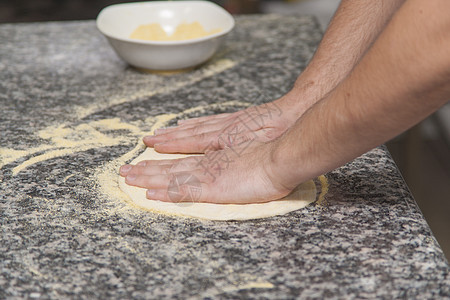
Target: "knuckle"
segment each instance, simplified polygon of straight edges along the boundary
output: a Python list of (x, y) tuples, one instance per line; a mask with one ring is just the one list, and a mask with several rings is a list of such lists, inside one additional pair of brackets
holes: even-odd
[(202, 133), (197, 134), (196, 137), (199, 141), (206, 141), (208, 137), (206, 133), (202, 132)]

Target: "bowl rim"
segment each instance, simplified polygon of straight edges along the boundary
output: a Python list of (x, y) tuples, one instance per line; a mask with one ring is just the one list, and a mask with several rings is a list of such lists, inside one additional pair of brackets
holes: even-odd
[[(138, 44), (151, 45), (157, 45), (161, 46), (166, 45), (184, 45), (197, 43), (223, 36), (229, 33), (233, 29), (235, 25), (235, 21), (233, 17), (230, 13), (220, 6), (212, 2), (202, 0), (198, 1), (164, 1), (160, 0), (158, 1), (134, 2), (114, 4), (105, 7), (101, 10), (97, 16), (96, 21), (96, 25), (98, 30), (104, 35), (109, 38), (121, 41)], [(129, 38), (119, 37), (112, 34), (106, 33), (101, 27), (101, 19), (107, 10), (113, 9), (118, 7), (133, 6), (149, 6), (160, 5), (165, 4), (171, 6), (179, 6), (183, 5), (195, 4), (208, 5), (217, 9), (224, 13), (228, 17), (231, 22), (229, 27), (219, 32), (213, 34), (198, 38), (178, 41), (161, 41), (141, 40)]]

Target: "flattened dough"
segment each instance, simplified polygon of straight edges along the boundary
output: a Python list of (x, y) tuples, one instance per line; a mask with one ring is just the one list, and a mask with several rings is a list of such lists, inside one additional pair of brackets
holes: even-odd
[[(212, 220), (243, 220), (263, 218), (285, 214), (302, 208), (315, 201), (316, 197), (316, 188), (313, 181), (306, 182), (298, 186), (292, 193), (280, 200), (265, 203), (251, 204), (222, 204), (200, 203), (184, 202), (186, 203), (172, 203), (146, 199), (146, 189), (127, 185), (123, 177), (119, 176), (119, 186), (122, 191), (126, 193), (135, 204), (140, 207), (151, 211), (165, 214), (186, 216)], [(186, 157), (189, 155), (173, 154), (162, 154), (157, 152), (152, 148), (147, 148), (144, 152), (132, 161), (131, 164), (136, 164), (141, 161), (146, 160), (151, 160), (174, 159)]]

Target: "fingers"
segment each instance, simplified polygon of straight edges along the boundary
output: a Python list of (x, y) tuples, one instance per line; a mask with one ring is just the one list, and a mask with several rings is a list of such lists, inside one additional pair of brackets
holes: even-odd
[[(204, 182), (209, 179), (191, 161), (174, 163), (171, 169), (170, 165), (165, 165), (151, 164), (152, 161), (147, 161), (147, 164), (137, 165), (134, 166), (128, 165), (123, 166), (120, 171), (121, 175), (125, 177), (125, 182), (129, 185), (147, 189), (146, 195), (147, 199), (178, 203), (183, 202), (203, 202), (202, 191), (208, 185)], [(123, 171), (130, 169), (126, 174)], [(157, 173), (163, 171), (162, 175)]]
[(227, 113), (184, 120), (180, 120), (177, 126), (166, 128), (162, 128), (156, 129), (154, 135), (144, 137), (144, 142), (147, 146), (152, 147), (156, 144), (173, 139), (190, 136), (194, 136), (205, 133), (220, 131), (226, 128), (239, 120), (239, 116), (243, 115), (244, 111), (241, 111), (233, 113)]
[(214, 132), (203, 133), (198, 135), (178, 138), (178, 139), (169, 140), (159, 143), (153, 145), (154, 149), (158, 152), (165, 153), (203, 153), (207, 150), (216, 150), (223, 149), (225, 145), (219, 138), (220, 131), (212, 131)]
[[(164, 153), (205, 153), (206, 151), (217, 150), (234, 147), (251, 140), (255, 140), (268, 141), (272, 135), (272, 130), (269, 129), (256, 131), (248, 130), (243, 130), (237, 129), (229, 132), (219, 131), (214, 131), (191, 136), (182, 137), (173, 139), (165, 140), (163, 138), (159, 139), (157, 143), (147, 144), (147, 146), (153, 147), (157, 152)], [(144, 137), (144, 142), (147, 140)]]
[(135, 175), (141, 176), (142, 175), (147, 176), (163, 174), (168, 174), (172, 169), (173, 171), (173, 166), (177, 166), (177, 164), (172, 165), (170, 164), (166, 164), (164, 165), (156, 165), (152, 166), (138, 165), (133, 166), (129, 165), (122, 166), (119, 171), (120, 175), (124, 177)]
[(181, 126), (172, 128), (157, 130), (153, 136), (148, 136), (144, 137), (144, 142), (147, 146), (152, 147), (157, 144), (168, 141), (182, 138), (187, 137), (194, 137), (205, 133), (218, 132), (227, 125), (221, 122), (213, 122), (215, 123), (203, 124), (200, 126)]
[(168, 194), (167, 189), (150, 189), (146, 191), (146, 198), (150, 200), (157, 200), (167, 202), (170, 200), (168, 196)]
[(130, 174), (125, 177), (125, 182), (129, 185), (145, 188), (150, 189), (167, 189), (169, 185), (169, 175), (144, 175)]
[(211, 201), (207, 201), (208, 197), (204, 194), (207, 186), (206, 184), (201, 184), (197, 186), (190, 186), (188, 185), (182, 186), (176, 189), (171, 188), (171, 184), (169, 184), (169, 189), (151, 189), (147, 190), (146, 195), (147, 199), (160, 201), (164, 202), (179, 203), (200, 203), (213, 202)]
[(225, 127), (228, 123), (225, 119), (219, 120), (215, 120), (206, 121), (196, 124), (185, 124), (173, 126), (172, 127), (160, 128), (156, 129), (154, 135), (158, 135), (167, 134), (177, 131), (184, 130), (197, 130), (200, 132), (205, 132), (211, 130), (211, 127), (215, 128), (220, 127)]
[(126, 165), (122, 166), (119, 170), (119, 174), (124, 177), (130, 175), (150, 175), (167, 174), (173, 172), (182, 172), (194, 168), (198, 163), (198, 159), (195, 157), (190, 157), (186, 158), (164, 160), (151, 160), (142, 161), (135, 165)]
[(163, 128), (159, 128), (155, 130), (154, 135), (158, 135), (167, 134), (177, 131), (184, 130), (193, 130), (197, 133), (210, 131), (222, 127), (226, 126), (228, 122), (230, 114), (224, 114), (220, 115), (216, 115), (191, 119), (183, 120), (179, 120), (177, 125), (169, 127)]
[[(254, 133), (261, 129), (260, 124), (248, 121), (245, 115), (243, 118), (234, 120), (231, 124), (215, 123), (202, 127), (189, 127), (186, 129), (181, 128), (177, 130), (177, 128), (171, 129), (169, 133), (164, 133), (160, 135), (144, 137), (144, 142), (147, 146), (155, 148), (156, 151), (163, 153), (203, 153), (207, 150), (218, 150), (233, 146), (249, 140), (256, 139), (261, 135)], [(264, 137), (264, 141), (269, 139)]]
[(201, 123), (208, 121), (217, 120), (221, 120), (224, 118), (226, 118), (237, 113), (225, 113), (221, 114), (206, 116), (181, 120), (178, 121), (178, 125), (189, 125)]

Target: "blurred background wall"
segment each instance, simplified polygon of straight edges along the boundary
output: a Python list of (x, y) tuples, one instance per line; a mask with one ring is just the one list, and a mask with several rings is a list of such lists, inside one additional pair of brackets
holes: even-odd
[[(0, 22), (30, 22), (41, 21), (64, 20), (77, 20), (94, 19), (103, 7), (113, 4), (128, 2), (139, 2), (139, 0), (49, 0), (0, 0)], [(235, 14), (244, 13), (256, 13), (260, 12), (262, 1), (256, 0), (212, 0), (216, 3), (224, 7), (230, 12)]]
[[(446, 104), (443, 108), (423, 122), (407, 132), (390, 141), (387, 145), (424, 215), (448, 258), (450, 258), (450, 104)], [(0, 23), (31, 22), (95, 19), (100, 10), (104, 7), (112, 4), (138, 1), (114, 0), (0, 0)], [(221, 5), (233, 14), (256, 13), (302, 14), (311, 14), (317, 17), (323, 29), (325, 29), (340, 0), (293, 0), (289, 1), (237, 0), (216, 0), (215, 2)]]

